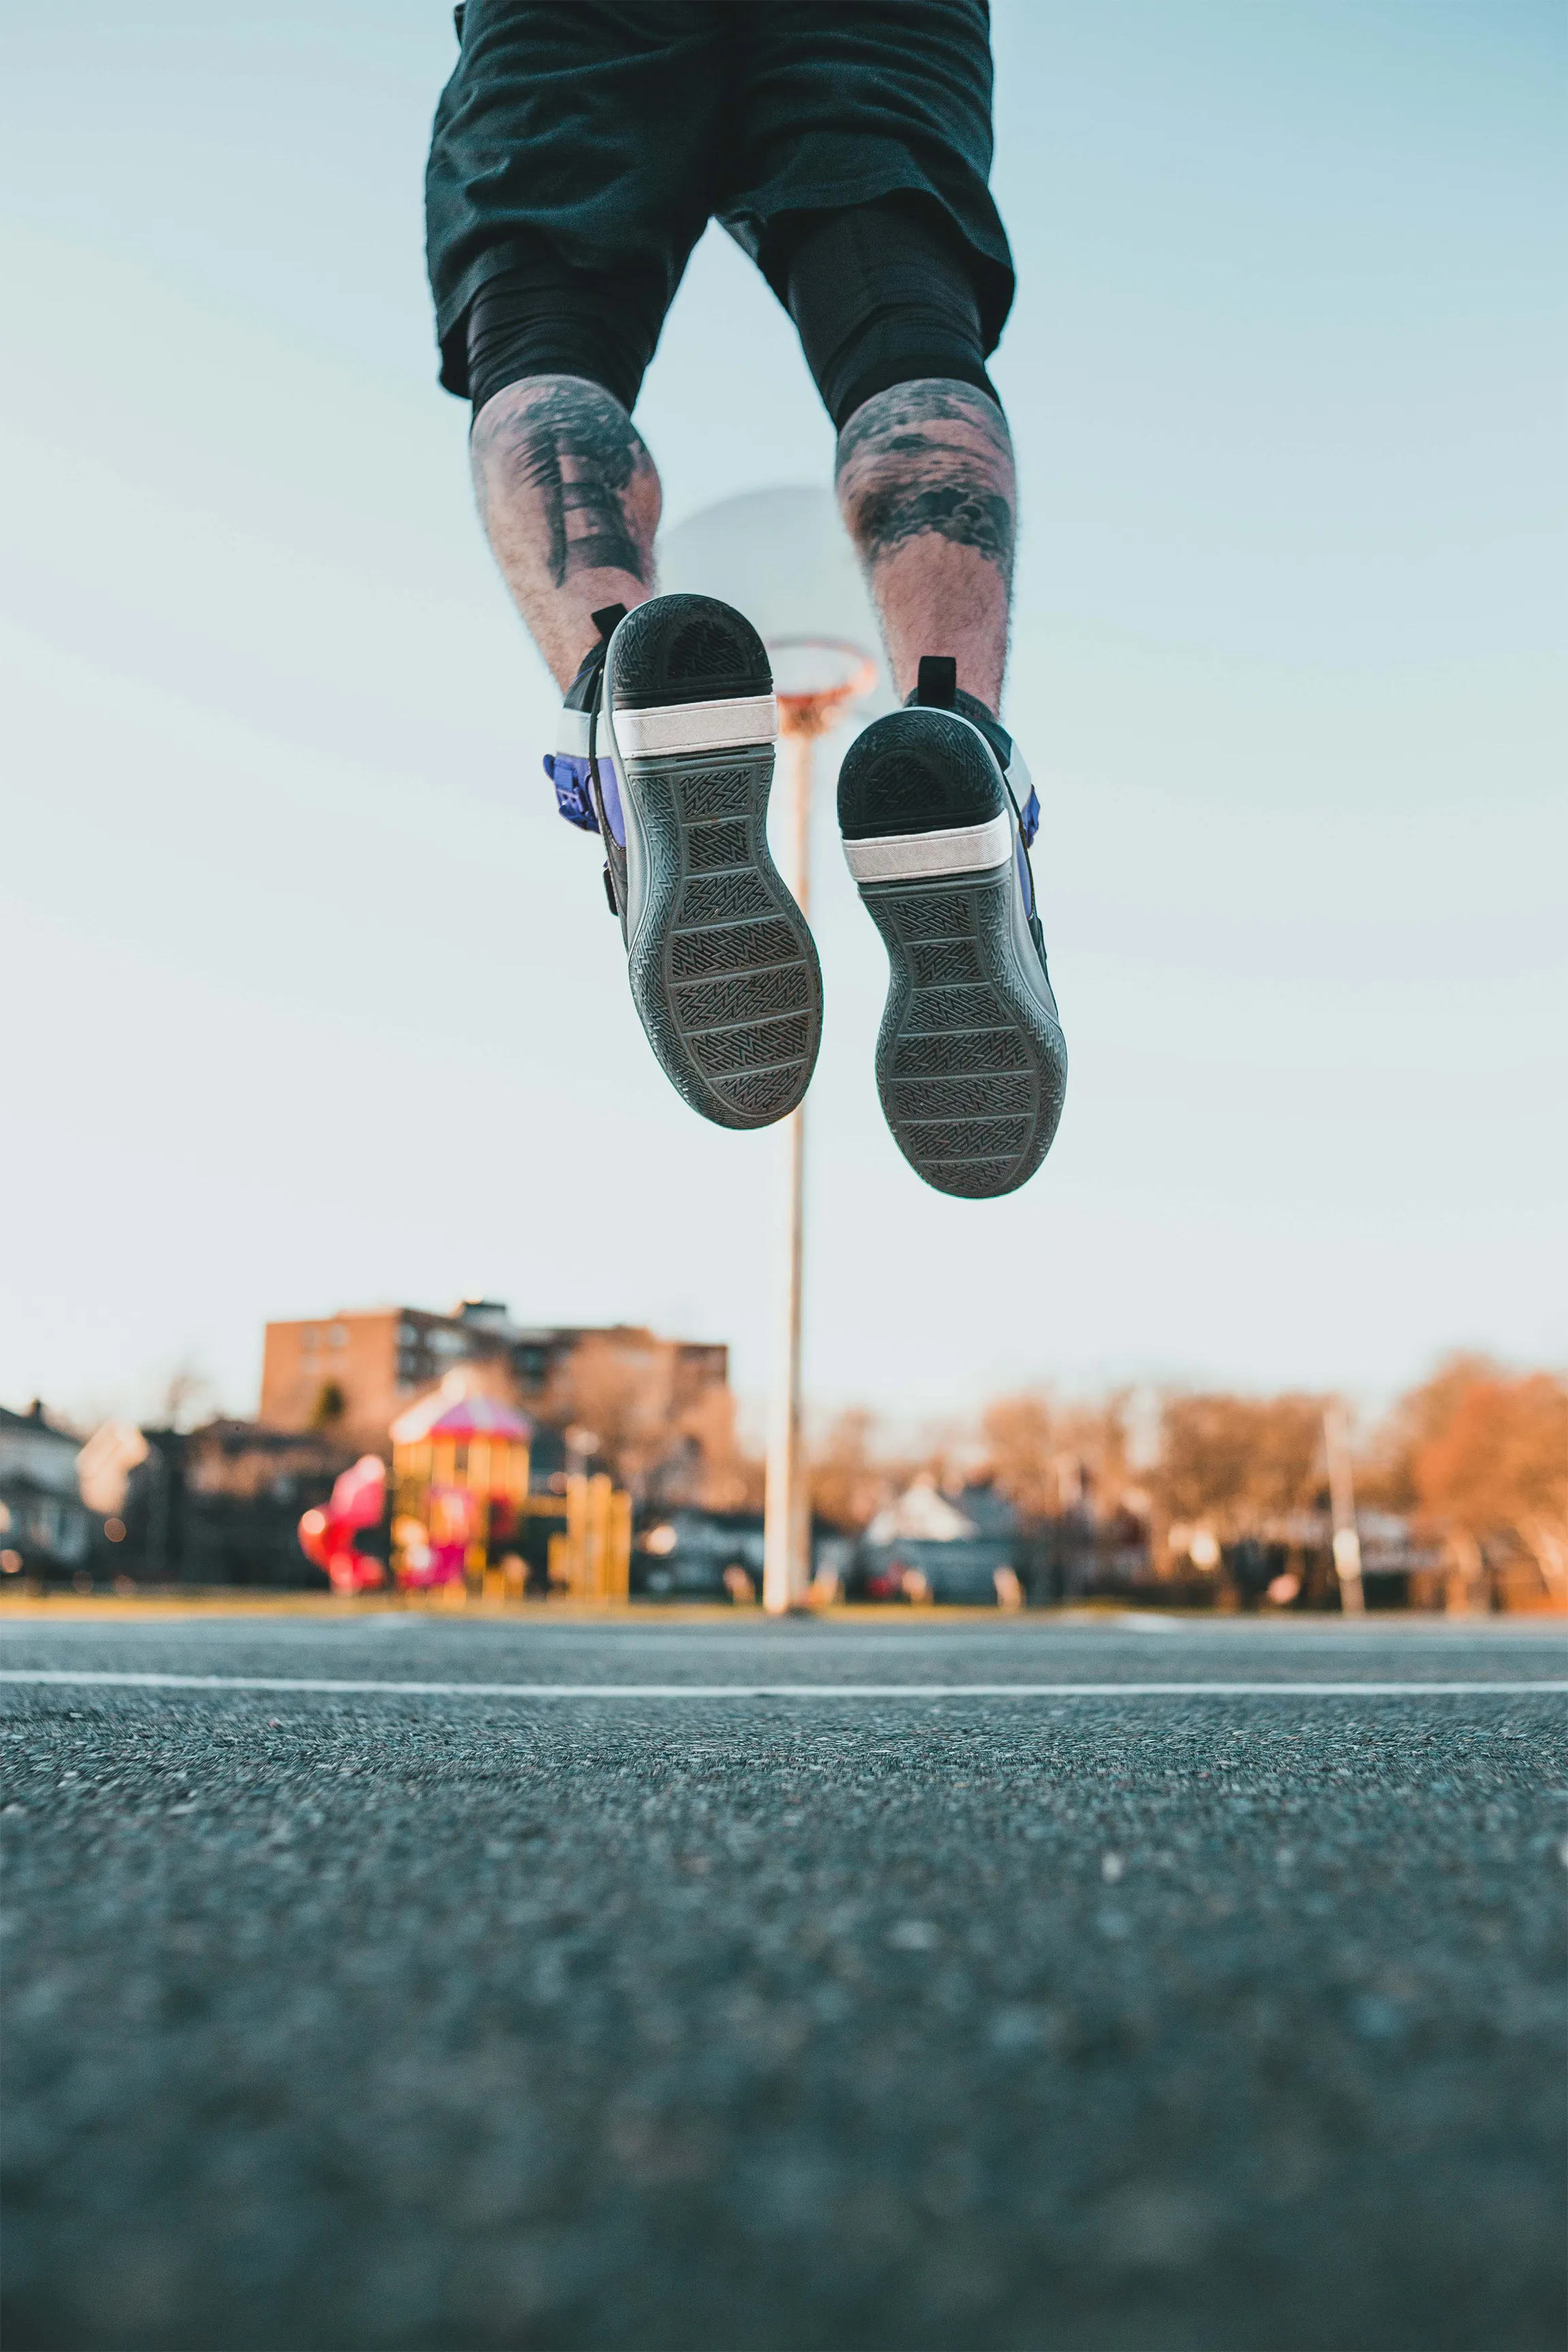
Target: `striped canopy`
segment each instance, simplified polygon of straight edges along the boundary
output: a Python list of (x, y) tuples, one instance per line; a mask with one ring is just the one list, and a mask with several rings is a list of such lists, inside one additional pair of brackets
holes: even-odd
[(525, 1443), (533, 1433), (529, 1421), (508, 1405), (484, 1394), (452, 1393), (444, 1382), (442, 1388), (417, 1402), (391, 1424), (390, 1434), (395, 1444), (406, 1444), (437, 1437), (466, 1440), (479, 1437)]

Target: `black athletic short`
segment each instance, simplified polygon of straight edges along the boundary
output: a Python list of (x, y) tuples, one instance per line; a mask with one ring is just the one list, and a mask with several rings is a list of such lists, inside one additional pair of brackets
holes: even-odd
[(637, 342), (646, 362), (697, 238), (716, 216), (788, 303), (792, 259), (833, 215), (885, 205), (953, 257), (973, 296), (982, 356), (994, 351), (1014, 297), (1007, 238), (989, 192), (992, 70), (986, 0), (470, 0), (459, 12), (460, 58), (438, 104), (427, 177), (427, 247), (444, 385), (461, 395), (470, 392), (467, 317), (479, 289), (505, 276), (510, 289), (563, 275), (626, 299), (628, 383)]

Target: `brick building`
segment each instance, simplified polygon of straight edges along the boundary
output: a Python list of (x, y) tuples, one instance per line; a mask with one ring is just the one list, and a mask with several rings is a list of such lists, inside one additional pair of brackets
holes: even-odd
[(267, 1325), (259, 1422), (271, 1430), (330, 1432), (334, 1440), (357, 1450), (387, 1451), (390, 1422), (458, 1365), (475, 1369), (488, 1390), (548, 1423), (569, 1360), (586, 1341), (598, 1342), (632, 1368), (658, 1370), (676, 1412), (693, 1404), (708, 1391), (729, 1384), (726, 1346), (665, 1339), (640, 1327), (523, 1327), (513, 1322), (504, 1303), (467, 1299), (448, 1315), (400, 1307)]

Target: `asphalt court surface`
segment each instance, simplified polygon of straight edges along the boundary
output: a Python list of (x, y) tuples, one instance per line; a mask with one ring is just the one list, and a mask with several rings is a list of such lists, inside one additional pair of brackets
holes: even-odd
[(1564, 1895), (1568, 1889), (1568, 1640), (1562, 1626), (1189, 1622), (574, 1623), (392, 1613), (354, 1618), (22, 1619), (0, 1629), (0, 1673), (213, 1677), (209, 1685), (4, 1681), (9, 2347), (1090, 2347), (1559, 2348), (1564, 2339)]

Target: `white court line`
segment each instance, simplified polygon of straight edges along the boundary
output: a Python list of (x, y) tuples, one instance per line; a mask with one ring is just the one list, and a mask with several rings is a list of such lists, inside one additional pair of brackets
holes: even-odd
[(254, 1676), (124, 1671), (0, 1669), (0, 1683), (43, 1685), (505, 1698), (523, 1700), (594, 1699), (900, 1699), (1177, 1696), (1374, 1696), (1568, 1694), (1568, 1680), (1347, 1681), (1205, 1681), (689, 1684), (673, 1683), (517, 1683)]

